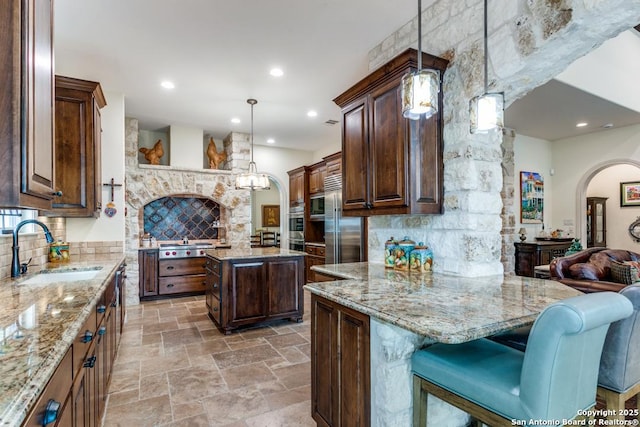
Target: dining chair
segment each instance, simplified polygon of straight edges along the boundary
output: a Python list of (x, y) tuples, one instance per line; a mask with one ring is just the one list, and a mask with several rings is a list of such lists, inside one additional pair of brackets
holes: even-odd
[(276, 245), (276, 233), (271, 231), (263, 231), (261, 234), (261, 246), (265, 247), (274, 246)]
[[(629, 299), (633, 306), (633, 311), (632, 315), (611, 325), (605, 339), (599, 371), (597, 394), (605, 402), (607, 418), (611, 420), (625, 420), (625, 402), (636, 395), (636, 409), (640, 410), (638, 403), (640, 387), (640, 285), (630, 285), (622, 289), (619, 293)], [(638, 412), (628, 414), (640, 421)]]
[(411, 356), (414, 388), (414, 427), (424, 427), (427, 420), (427, 396), (431, 394), (470, 414), (474, 422), (481, 422), (491, 426), (511, 426), (520, 421), (573, 419), (582, 411), (594, 407), (600, 358), (609, 324), (632, 315), (633, 305), (625, 296), (612, 292), (602, 292), (582, 295), (557, 302), (545, 308), (539, 315), (533, 325), (525, 352), (510, 347), (485, 338), (459, 344), (436, 344), (416, 352)]
[(259, 247), (261, 244), (261, 236), (258, 234), (254, 235), (250, 235), (250, 244), (252, 248), (257, 247)]

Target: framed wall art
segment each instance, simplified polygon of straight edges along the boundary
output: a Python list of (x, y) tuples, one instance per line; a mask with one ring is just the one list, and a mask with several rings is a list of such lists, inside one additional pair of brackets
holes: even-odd
[(521, 212), (521, 223), (526, 224), (539, 224), (543, 223), (544, 204), (544, 181), (542, 175), (536, 172), (520, 171), (520, 178)]
[(620, 207), (640, 206), (640, 182), (636, 181), (631, 182), (620, 182)]
[(280, 205), (262, 205), (262, 227), (280, 227)]

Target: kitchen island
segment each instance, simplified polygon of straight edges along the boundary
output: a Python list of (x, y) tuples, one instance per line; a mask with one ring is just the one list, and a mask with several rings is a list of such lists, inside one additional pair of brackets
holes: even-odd
[[(363, 424), (410, 426), (412, 421), (412, 386), (409, 360), (414, 351), (434, 342), (461, 343), (532, 323), (543, 308), (556, 301), (578, 295), (580, 292), (554, 281), (515, 276), (490, 276), (469, 278), (431, 273), (419, 273), (385, 269), (382, 264), (366, 263), (348, 263), (334, 265), (314, 266), (313, 270), (341, 280), (330, 282), (309, 283), (304, 287), (312, 293), (312, 413), (320, 425), (337, 425), (349, 405), (344, 404), (348, 396), (331, 396), (330, 388), (325, 388), (324, 379), (345, 377), (334, 371), (348, 367), (350, 376), (365, 375), (360, 381), (351, 380), (351, 395), (357, 396), (356, 405), (370, 407), (370, 414), (364, 414)], [(465, 426), (468, 422), (468, 416), (455, 408), (435, 398), (429, 398), (429, 425), (448, 426)], [(340, 346), (341, 333), (351, 334), (349, 340), (344, 342), (346, 348), (337, 350), (338, 357), (335, 366), (325, 362), (331, 346)], [(366, 347), (347, 352), (350, 341)], [(333, 336), (325, 330), (332, 323), (338, 327)], [(346, 354), (359, 359), (342, 361)], [(332, 399), (336, 400), (342, 408), (332, 405)], [(332, 343), (327, 344), (327, 337), (331, 337)]]
[[(94, 355), (95, 368), (109, 374), (119, 339), (114, 331), (120, 331), (124, 314), (121, 288), (124, 270), (123, 259), (116, 261), (93, 261), (89, 263), (73, 262), (47, 265), (44, 272), (33, 271), (21, 278), (0, 280), (0, 413), (0, 425), (32, 425), (40, 416), (41, 403), (47, 404), (48, 393), (60, 397), (59, 415), (63, 424), (72, 418), (71, 401), (62, 399), (75, 399), (75, 404), (83, 404), (89, 392), (106, 393), (107, 377), (97, 377), (103, 382), (91, 389), (76, 388), (76, 394), (70, 384), (81, 385), (83, 379), (90, 376), (81, 369), (86, 356)], [(89, 329), (101, 338), (89, 340), (85, 332)], [(99, 414), (92, 412), (85, 414), (99, 420)], [(106, 329), (97, 331), (100, 324)], [(80, 420), (73, 425), (84, 425)]]
[(220, 330), (227, 334), (240, 327), (257, 324), (269, 321), (288, 318), (298, 322), (302, 321), (304, 304), (303, 287), (306, 281), (305, 266), (305, 253), (274, 247), (238, 249), (211, 249), (205, 251), (207, 258), (205, 262), (206, 278), (205, 298), (209, 316)]

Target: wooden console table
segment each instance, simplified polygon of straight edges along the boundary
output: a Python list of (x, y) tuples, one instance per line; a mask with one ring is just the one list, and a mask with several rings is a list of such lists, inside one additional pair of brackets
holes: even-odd
[(515, 247), (515, 271), (516, 275), (523, 276), (534, 277), (534, 267), (541, 265), (550, 264), (551, 260), (558, 257), (564, 256), (564, 254), (571, 244), (571, 240), (567, 241), (547, 241), (525, 242), (518, 242), (514, 243)]

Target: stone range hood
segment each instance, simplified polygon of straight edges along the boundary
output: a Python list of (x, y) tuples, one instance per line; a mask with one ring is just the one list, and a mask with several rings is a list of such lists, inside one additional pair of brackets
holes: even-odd
[[(224, 148), (227, 153), (227, 164), (230, 170), (190, 169), (138, 164), (138, 119), (127, 118), (125, 125), (125, 199), (126, 209), (125, 250), (127, 265), (126, 299), (128, 304), (135, 305), (139, 304), (138, 271), (138, 253), (140, 238), (144, 232), (144, 207), (149, 203), (167, 196), (185, 195), (211, 199), (220, 205), (220, 209), (224, 212), (225, 230), (227, 243), (236, 248), (249, 247), (250, 235), (251, 199), (245, 190), (235, 190), (235, 175), (248, 169), (250, 150), (248, 135), (240, 133), (230, 133), (224, 140)], [(193, 154), (200, 156), (204, 154), (199, 152)]]

